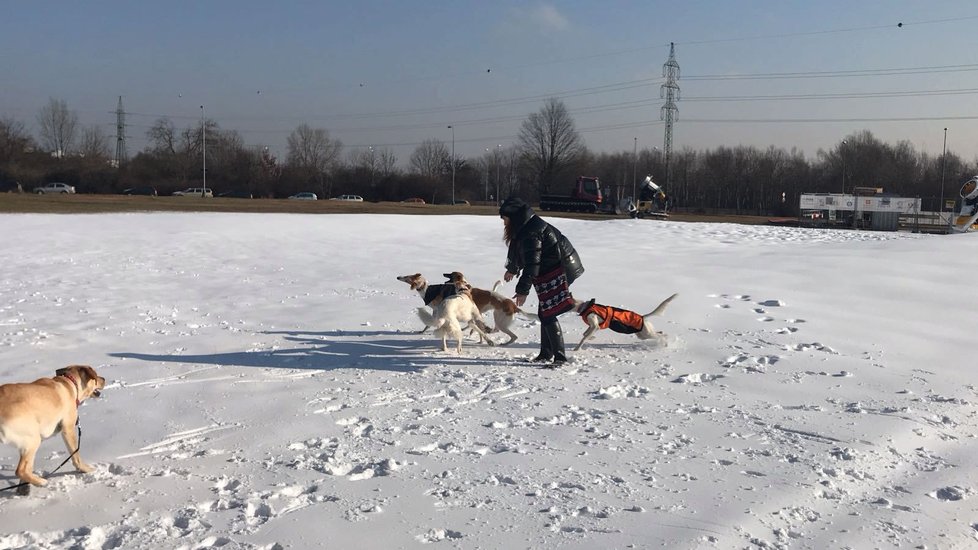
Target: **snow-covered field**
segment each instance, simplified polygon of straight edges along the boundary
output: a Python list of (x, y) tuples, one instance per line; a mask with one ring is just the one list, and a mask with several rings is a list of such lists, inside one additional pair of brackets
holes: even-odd
[[(674, 291), (681, 294), (655, 322), (667, 342), (650, 344), (604, 330), (580, 353), (572, 350), (586, 326), (571, 313), (562, 317), (571, 363), (556, 372), (524, 363), (538, 348), (538, 326), (518, 320), (516, 344), (492, 348), (467, 340), (463, 354), (443, 353), (432, 334), (417, 335), (419, 296), (394, 277), (419, 271), (433, 280), (454, 269), (484, 289), (502, 276), (505, 252), (499, 218), (467, 216), (148, 214), (110, 215), (0, 215), (0, 383), (30, 381), (73, 363), (90, 364), (109, 380), (102, 397), (81, 405), (82, 456), (98, 470), (81, 476), (68, 465), (26, 497), (0, 492), (0, 548), (414, 548), (429, 544), (449, 548), (962, 548), (978, 546), (978, 387), (976, 289), (978, 234), (939, 236), (632, 220), (554, 220), (579, 250), (587, 271), (572, 289), (576, 296), (646, 312)], [(36, 468), (45, 474), (67, 456), (59, 436), (43, 443)], [(0, 486), (14, 484), (15, 450), (0, 445)]]

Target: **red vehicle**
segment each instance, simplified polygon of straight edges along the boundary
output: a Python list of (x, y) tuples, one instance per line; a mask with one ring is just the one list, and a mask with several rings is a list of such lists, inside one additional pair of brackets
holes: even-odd
[(547, 211), (598, 212), (601, 208), (603, 200), (599, 179), (595, 177), (580, 176), (576, 179), (576, 184), (569, 195), (542, 195), (540, 201), (540, 209)]

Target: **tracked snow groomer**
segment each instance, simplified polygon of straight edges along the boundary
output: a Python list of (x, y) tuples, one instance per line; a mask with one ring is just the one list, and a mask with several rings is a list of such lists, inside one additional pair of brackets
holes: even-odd
[(574, 188), (569, 195), (559, 195), (549, 194), (540, 196), (540, 209), (546, 211), (590, 212), (595, 213), (603, 210), (603, 197), (598, 177), (579, 176), (576, 181)]

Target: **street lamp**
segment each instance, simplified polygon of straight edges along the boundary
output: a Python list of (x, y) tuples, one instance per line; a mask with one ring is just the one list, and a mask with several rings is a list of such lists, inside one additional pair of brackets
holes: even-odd
[(200, 105), (201, 115), (202, 143), (202, 162), (203, 184), (203, 188), (202, 197), (206, 197), (207, 186), (206, 181), (206, 132), (205, 113), (204, 106)]
[(637, 137), (634, 138), (633, 155), (633, 190), (632, 199), (634, 203), (637, 189), (637, 159), (638, 161), (637, 152)]
[(946, 147), (947, 129), (945, 126), (944, 131), (944, 140), (942, 156), (942, 173), (941, 182), (940, 205), (940, 218), (938, 223), (943, 223), (944, 205), (944, 193), (945, 175), (946, 153)]
[(497, 143), (495, 151), (496, 155), (496, 196), (495, 194), (496, 199), (496, 203), (499, 204), (499, 192), (500, 164), (498, 158), (498, 153), (502, 145)]
[[(488, 188), (489, 172), (489, 168), (487, 167), (485, 176), (484, 195), (484, 201), (488, 203)], [(487, 154), (487, 158), (491, 148), (487, 147), (485, 150)], [(493, 156), (493, 160), (495, 161), (495, 156)]]
[(369, 153), (369, 158), (371, 170), (371, 191), (374, 195), (374, 200), (376, 200), (375, 185), (375, 154), (373, 146), (368, 147)]
[(452, 130), (452, 156), (451, 160), (452, 174), (452, 204), (454, 207), (455, 201), (455, 142), (454, 129), (453, 125), (448, 125), (447, 128)]
[(841, 152), (843, 164), (842, 167), (842, 194), (845, 194), (845, 188), (846, 166), (846, 150), (847, 140), (842, 140), (842, 148)]

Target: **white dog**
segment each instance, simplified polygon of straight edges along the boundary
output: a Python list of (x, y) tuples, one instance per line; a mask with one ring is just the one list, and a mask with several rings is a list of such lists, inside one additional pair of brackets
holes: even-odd
[(575, 312), (579, 314), (588, 326), (580, 342), (576, 347), (575, 351), (580, 350), (586, 341), (599, 329), (611, 328), (613, 331), (626, 334), (635, 334), (640, 340), (647, 340), (653, 338), (655, 334), (652, 323), (647, 319), (662, 313), (666, 307), (678, 294), (673, 294), (662, 302), (650, 313), (642, 315), (632, 311), (598, 304), (593, 299), (587, 302), (575, 300)]
[(489, 328), (483, 321), (481, 312), (472, 297), (472, 289), (461, 273), (453, 272), (452, 277), (445, 275), (453, 281), (450, 285), (452, 292), (443, 292), (441, 301), (434, 307), (432, 326), (436, 335), (442, 337), (442, 350), (448, 352), (447, 341), (449, 336), (455, 337), (457, 343), (456, 350), (461, 353), (463, 336), (461, 328), (462, 324), (476, 331), (491, 347), (495, 343), (486, 336)]

